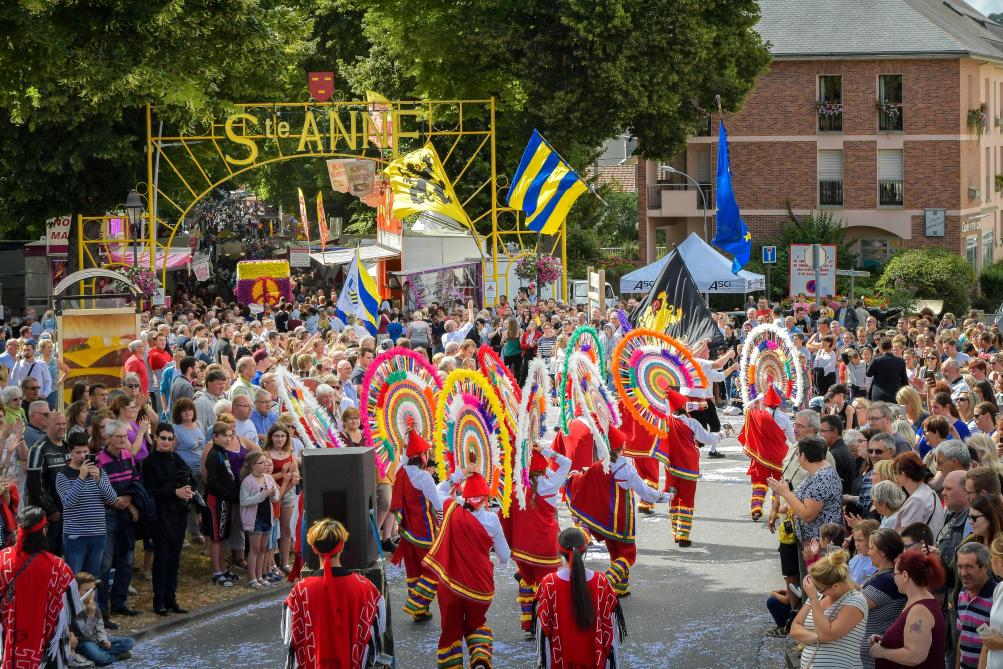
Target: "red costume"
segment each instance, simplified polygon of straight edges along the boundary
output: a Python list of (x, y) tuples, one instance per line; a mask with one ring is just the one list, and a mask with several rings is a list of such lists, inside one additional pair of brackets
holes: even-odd
[[(619, 596), (629, 595), (629, 580), (630, 566), (636, 561), (634, 492), (647, 489), (651, 501), (657, 501), (661, 496), (641, 481), (628, 458), (619, 457), (609, 465), (609, 471), (605, 470), (603, 461), (594, 463), (584, 472), (575, 472), (569, 477), (567, 487), (568, 505), (573, 517), (599, 539), (606, 543), (611, 561), (607, 574)], [(611, 427), (609, 432), (611, 448), (615, 451), (622, 449), (626, 440), (625, 435), (615, 427)], [(628, 487), (624, 487), (619, 483), (627, 483)]]
[(587, 582), (596, 615), (594, 627), (584, 630), (579, 627), (574, 614), (570, 581), (560, 577), (559, 573), (550, 574), (543, 579), (538, 590), (537, 612), (541, 654), (551, 669), (602, 669), (619, 665), (612, 663), (616, 645), (615, 632), (616, 626), (614, 615), (618, 602), (617, 596), (607, 577), (595, 571)]
[(569, 431), (567, 435), (558, 431), (552, 447), (554, 451), (567, 457), (572, 460), (571, 471), (581, 471), (590, 467), (595, 460), (594, 439), (592, 431), (584, 421), (577, 417), (569, 423)]
[(60, 615), (66, 603), (66, 595), (74, 578), (71, 570), (62, 559), (42, 550), (32, 555), (23, 552), (22, 545), (26, 535), (42, 531), (46, 521), (44, 519), (30, 529), (19, 528), (16, 545), (0, 552), (0, 594), (0, 619), (3, 629), (3, 648), (2, 669), (37, 669), (55, 662), (52, 648), (57, 654), (65, 651), (59, 644), (53, 644), (53, 639), (67, 631), (60, 623)]
[[(690, 533), (692, 528), (696, 483), (699, 476), (699, 452), (695, 437), (698, 428), (705, 438), (711, 437), (693, 418), (673, 415), (669, 417), (670, 425), (666, 438), (657, 440), (652, 455), (664, 464), (666, 468), (665, 491), (675, 488), (675, 495), (670, 505), (669, 511), (670, 521), (675, 541), (684, 547), (690, 545)], [(685, 407), (687, 398), (671, 388), (666, 389), (671, 412), (675, 413)]]
[(296, 583), (285, 600), (286, 611), (284, 637), (295, 662), (292, 666), (305, 669), (363, 669), (371, 665), (380, 647), (384, 622), (383, 599), (376, 587), (363, 576), (343, 568), (331, 566), (331, 555), (341, 551), (343, 544), (338, 544), (333, 551), (323, 554), (322, 576), (309, 577)]
[[(444, 501), (442, 524), (434, 543), (424, 559), (423, 565), (435, 573), (441, 586), (438, 594), (441, 619), (441, 631), (438, 644), (437, 667), (441, 669), (463, 667), (463, 641), (466, 641), (471, 667), (491, 667), (493, 651), (493, 632), (486, 624), (486, 614), (494, 595), (493, 565), (490, 559), (490, 553), (494, 540), (480, 520), (452, 498)], [(489, 491), (481, 474), (472, 474), (464, 486), (464, 497), (473, 504), (488, 497)]]
[[(520, 607), (520, 621), (523, 631), (533, 630), (533, 616), (536, 590), (543, 577), (557, 570), (561, 564), (557, 539), (560, 529), (557, 518), (557, 510), (553, 504), (554, 496), (540, 494), (532, 486), (526, 490), (526, 508), (522, 509), (513, 498), (509, 518), (502, 520), (502, 526), (512, 551), (512, 556), (518, 566), (519, 584), (517, 602)], [(534, 451), (530, 464), (530, 474), (539, 475), (537, 486), (549, 470), (549, 463), (543, 455)], [(559, 481), (547, 481), (556, 489), (562, 485), (564, 476), (558, 476)]]
[(781, 477), (782, 464), (787, 453), (787, 435), (777, 423), (773, 413), (781, 406), (781, 399), (771, 383), (764, 396), (763, 403), (769, 410), (751, 407), (747, 410), (743, 427), (738, 439), (751, 462), (747, 471), (752, 481), (752, 494), (750, 506), (753, 519), (760, 518), (767, 490), (766, 480), (771, 477), (777, 479)]
[[(641, 478), (648, 486), (657, 489), (659, 485), (660, 475), (660, 468), (659, 461), (650, 455), (654, 446), (655, 437), (642, 426), (632, 414), (623, 407), (621, 402), (620, 412), (622, 424), (620, 429), (626, 434), (627, 440), (624, 450), (624, 454), (632, 457), (635, 468)], [(641, 500), (638, 504), (638, 510), (645, 513), (651, 513), (655, 506)]]
[[(404, 562), (408, 587), (408, 598), (403, 610), (417, 620), (430, 617), (429, 606), (436, 596), (437, 584), (434, 574), (422, 566), (422, 561), (431, 547), (438, 527), (435, 507), (425, 494), (412, 483), (409, 470), (406, 466), (400, 470), (394, 482), (390, 510), (397, 516), (401, 540), (391, 559), (392, 564)], [(428, 451), (430, 445), (413, 429), (408, 436), (407, 458), (416, 457)]]

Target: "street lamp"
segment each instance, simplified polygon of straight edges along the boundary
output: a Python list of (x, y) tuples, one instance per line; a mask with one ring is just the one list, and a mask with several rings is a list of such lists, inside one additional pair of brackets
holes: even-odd
[(700, 194), (703, 205), (703, 215), (704, 237), (705, 242), (709, 243), (708, 235), (707, 206), (706, 196), (700, 184), (688, 174), (679, 170), (678, 170), (670, 165), (660, 165), (659, 168), (671, 173), (677, 174), (687, 179), (695, 185)]
[(138, 266), (138, 251), (135, 239), (139, 224), (143, 220), (142, 213), (143, 205), (141, 197), (134, 187), (130, 191), (126, 199), (124, 207), (126, 211), (129, 222), (130, 236), (132, 239), (134, 267)]

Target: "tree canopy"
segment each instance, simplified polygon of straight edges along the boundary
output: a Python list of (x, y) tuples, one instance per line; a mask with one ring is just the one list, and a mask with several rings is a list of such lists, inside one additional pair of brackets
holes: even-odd
[[(0, 237), (37, 236), (46, 217), (73, 212), (99, 214), (121, 203), (128, 189), (144, 179), (145, 102), (153, 103), (161, 120), (189, 128), (238, 102), (303, 99), (306, 71), (335, 69), (338, 89), (359, 97), (370, 87), (392, 98), (497, 98), (498, 169), (510, 175), (533, 128), (539, 128), (575, 167), (584, 167), (604, 141), (624, 131), (638, 136), (640, 152), (658, 158), (676, 153), (720, 95), (725, 109), (737, 109), (768, 62), (768, 50), (752, 27), (759, 18), (755, 0), (558, 0), (542, 3), (489, 0), (450, 1), (360, 0), (111, 0), (83, 4), (69, 0), (13, 0), (0, 6)], [(248, 175), (249, 184), (281, 200), (294, 196), (289, 184), (322, 187), (324, 180), (322, 161), (296, 161)]]

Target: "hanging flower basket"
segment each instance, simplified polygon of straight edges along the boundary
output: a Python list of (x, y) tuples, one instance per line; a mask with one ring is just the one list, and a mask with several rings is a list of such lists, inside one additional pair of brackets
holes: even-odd
[(548, 254), (542, 254), (538, 256), (536, 264), (537, 272), (537, 280), (542, 284), (547, 284), (552, 283), (558, 280), (561, 274), (562, 266), (560, 260)]
[(537, 269), (537, 263), (538, 257), (536, 253), (530, 252), (520, 257), (516, 262), (515, 272), (517, 277), (524, 280), (536, 280), (538, 272)]
[(887, 117), (892, 121), (896, 121), (902, 112), (902, 107), (900, 103), (887, 102), (883, 103), (878, 101), (877, 105), (879, 112)]
[(975, 131), (979, 142), (982, 136), (986, 131), (989, 125), (989, 115), (987, 103), (983, 103), (977, 108), (969, 110), (967, 117), (967, 122), (969, 129)]
[(817, 101), (817, 112), (819, 116), (830, 117), (841, 115), (843, 111), (843, 104), (828, 100), (826, 101)]
[[(119, 268), (117, 272), (127, 279), (139, 289), (141, 296), (152, 297), (156, 292), (160, 286), (155, 274), (150, 269), (133, 266)], [(129, 292), (127, 285), (119, 282), (116, 287), (120, 292)]]

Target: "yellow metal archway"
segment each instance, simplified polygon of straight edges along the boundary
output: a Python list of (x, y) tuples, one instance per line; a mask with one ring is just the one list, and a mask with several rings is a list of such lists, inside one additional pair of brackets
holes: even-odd
[[(298, 159), (351, 158), (373, 160), (381, 167), (395, 157), (431, 142), (441, 157), (447, 175), (472, 223), (471, 231), (485, 259), (485, 278), (499, 279), (498, 257), (500, 249), (536, 247), (537, 234), (522, 227), (518, 212), (499, 205), (499, 178), (496, 160), (495, 100), (442, 100), (370, 102), (338, 100), (324, 102), (252, 103), (235, 105), (226, 116), (212, 119), (204, 127), (183, 131), (153, 133), (154, 110), (147, 105), (147, 183), (139, 191), (146, 200), (145, 225), (138, 230), (121, 223), (122, 214), (78, 218), (79, 268), (100, 264), (95, 248), (112, 244), (145, 247), (152, 270), (161, 274), (161, 282), (166, 283), (167, 253), (194, 207), (211, 193), (261, 167)], [(549, 252), (565, 259), (566, 234), (563, 230), (553, 239)], [(164, 259), (162, 267), (156, 267), (158, 252)], [(154, 218), (154, 210), (164, 213)]]

